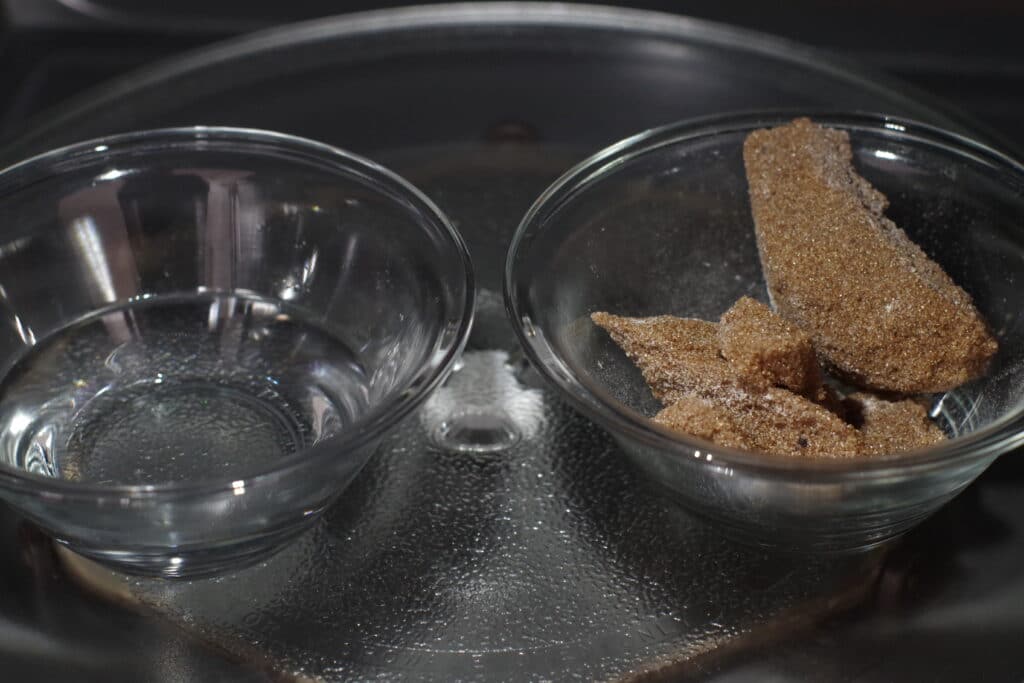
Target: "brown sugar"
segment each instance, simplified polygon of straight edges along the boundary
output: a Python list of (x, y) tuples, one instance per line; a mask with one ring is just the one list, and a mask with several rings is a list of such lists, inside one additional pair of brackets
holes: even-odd
[(876, 455), (890, 454), (935, 445), (947, 439), (944, 432), (930, 420), (926, 408), (913, 399), (890, 400), (864, 392), (858, 392), (848, 397), (847, 401), (853, 404), (858, 410), (861, 423), (860, 431), (863, 436), (866, 453)]
[(642, 318), (623, 317), (600, 312), (591, 315), (592, 320), (606, 331), (640, 370), (655, 397), (664, 404), (668, 405), (687, 395), (713, 391), (719, 387), (740, 384), (740, 379), (718, 351), (718, 324), (700, 320), (665, 316)]
[(696, 398), (686, 397), (664, 409), (655, 416), (655, 421), (675, 431), (705, 438), (718, 444), (783, 456), (800, 457), (844, 457), (855, 456), (863, 452), (863, 439), (856, 429), (828, 410), (788, 390), (773, 387), (760, 392), (752, 392), (739, 388), (723, 387)]
[(861, 387), (908, 394), (945, 391), (980, 375), (998, 347), (968, 295), (883, 213), (889, 201), (854, 171), (848, 135), (842, 131), (823, 128), (804, 118), (789, 124), (749, 134), (743, 152), (763, 271), (776, 312), (810, 333), (818, 353), (842, 378)]
[[(944, 438), (942, 431), (932, 423), (921, 404), (911, 399), (890, 400), (865, 392), (854, 393), (845, 402), (851, 405), (858, 427), (843, 419), (848, 413), (829, 410), (829, 405), (840, 400), (829, 392), (830, 402), (822, 404), (785, 388), (746, 381), (743, 376), (751, 374), (750, 362), (743, 361), (739, 365), (723, 356), (719, 343), (725, 326), (739, 319), (735, 305), (719, 324), (668, 315), (644, 318), (595, 313), (591, 316), (596, 324), (603, 327), (639, 368), (655, 397), (667, 406), (654, 417), (654, 421), (670, 429), (736, 449), (782, 456), (828, 458), (895, 453), (937, 443)], [(732, 334), (733, 357), (756, 358), (758, 352), (779, 346), (773, 326), (750, 326), (741, 334)], [(822, 384), (812, 394), (828, 391)], [(749, 317), (763, 316), (762, 309)], [(739, 313), (751, 305), (742, 303)]]
[(843, 380), (865, 389), (908, 394), (948, 390), (982, 373), (998, 347), (969, 297), (884, 214), (888, 200), (852, 169), (850, 141), (844, 132), (822, 128), (803, 118), (790, 124), (752, 133), (745, 142), (744, 153), (759, 252), (769, 292), (777, 312), (755, 300), (744, 296), (715, 323), (674, 317), (630, 318), (601, 313), (591, 315), (640, 369), (653, 394), (666, 406), (653, 419), (662, 426), (728, 447), (793, 457), (843, 457), (895, 453), (939, 444), (947, 438), (917, 400), (888, 398), (863, 390), (844, 399), (825, 382), (819, 358)]
[(703, 321), (665, 316), (646, 318), (627, 318), (604, 313), (596, 313), (591, 316), (594, 322), (604, 328), (639, 368), (656, 398), (668, 407), (654, 419), (670, 429), (705, 438), (721, 445), (792, 456), (846, 456), (861, 452), (861, 438), (855, 429), (829, 410), (786, 389), (771, 387), (756, 389), (744, 382), (735, 368), (720, 354), (718, 324)]
[(749, 297), (742, 297), (721, 317), (718, 332), (721, 353), (746, 383), (755, 388), (781, 386), (806, 396), (815, 396), (822, 388), (822, 376), (811, 337), (803, 331), (775, 314), (764, 304)]
[(750, 451), (753, 447), (730, 418), (729, 412), (712, 401), (695, 395), (682, 397), (660, 412), (654, 417), (654, 421), (674, 431), (704, 439), (722, 446)]

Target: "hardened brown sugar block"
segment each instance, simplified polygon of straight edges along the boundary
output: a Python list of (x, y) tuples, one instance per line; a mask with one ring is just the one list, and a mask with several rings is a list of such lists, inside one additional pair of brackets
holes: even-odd
[(606, 330), (615, 342), (639, 369), (655, 397), (664, 404), (668, 405), (689, 394), (711, 392), (721, 386), (739, 384), (739, 379), (719, 352), (718, 325), (711, 322), (665, 315), (646, 318), (622, 317), (598, 311), (590, 316), (595, 323)]
[(713, 400), (694, 395), (683, 397), (656, 415), (654, 421), (676, 432), (698, 437), (722, 446), (743, 450), (751, 450), (753, 446), (730, 417), (730, 413)]
[(888, 399), (860, 391), (848, 397), (847, 402), (852, 404), (860, 422), (859, 432), (863, 435), (866, 453), (874, 455), (884, 455), (922, 448), (946, 441), (946, 434), (931, 420), (925, 407), (913, 399)]
[(828, 409), (785, 389), (772, 387), (751, 389), (719, 351), (719, 325), (704, 321), (666, 316), (631, 318), (596, 312), (591, 319), (604, 328), (639, 368), (655, 396), (667, 407), (653, 419), (669, 429), (707, 439), (724, 446), (789, 456), (853, 456), (863, 449), (858, 431)]
[(941, 392), (981, 375), (998, 347), (969, 296), (883, 213), (889, 201), (854, 170), (847, 132), (821, 127), (804, 118), (780, 127), (755, 131), (745, 140), (744, 155), (751, 204), (764, 276), (776, 311), (812, 335), (818, 352), (842, 378), (866, 388), (903, 393)]
[(795, 457), (847, 457), (864, 453), (863, 438), (856, 429), (825, 408), (786, 389), (772, 388), (757, 392), (733, 386), (723, 386), (699, 397), (682, 399), (658, 413), (654, 420), (672, 430), (701, 437), (722, 445), (775, 455)]
[(811, 337), (804, 331), (772, 312), (768, 306), (749, 297), (743, 297), (722, 315), (718, 329), (721, 352), (738, 374), (753, 387), (781, 386), (807, 396), (814, 396), (822, 387), (822, 376)]

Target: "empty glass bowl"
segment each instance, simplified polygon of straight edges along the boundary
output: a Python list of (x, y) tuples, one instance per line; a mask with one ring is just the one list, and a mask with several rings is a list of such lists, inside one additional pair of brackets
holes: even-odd
[(431, 202), (401, 179), (372, 162), (314, 142), (268, 132), (219, 128), (191, 128), (126, 134), (60, 149), (0, 171), (0, 496), (73, 550), (128, 571), (169, 576), (195, 575), (260, 558), (306, 528), (360, 470), (384, 432), (414, 408), (447, 374), (466, 339), (472, 318), (473, 284), (469, 258), (461, 238)]
[(751, 115), (671, 126), (642, 134), (606, 149), (567, 173), (542, 195), (520, 225), (507, 260), (506, 301), (523, 344), (534, 363), (574, 404), (617, 437), (626, 453), (673, 492), (677, 500), (748, 542), (792, 549), (840, 551), (874, 546), (914, 526), (967, 486), (999, 455), (1022, 442), (1024, 402), (1024, 328), (1020, 282), (1024, 281), (1024, 167), (996, 151), (957, 135), (921, 125), (874, 116), (813, 116), (818, 122), (849, 131), (858, 170), (892, 200), (888, 214), (972, 296), (1002, 345), (988, 376), (934, 399), (933, 414), (953, 438), (945, 444), (916, 452), (852, 459), (795, 459), (733, 450), (665, 430), (648, 419), (660, 408), (631, 362), (588, 317), (594, 310), (635, 317), (666, 314), (715, 320), (743, 294), (768, 300), (758, 258), (742, 158), (742, 141), (751, 130), (785, 123), (790, 116)]

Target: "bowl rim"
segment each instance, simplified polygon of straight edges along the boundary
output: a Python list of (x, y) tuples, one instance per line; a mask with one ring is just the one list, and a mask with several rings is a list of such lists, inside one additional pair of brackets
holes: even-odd
[(133, 499), (190, 497), (235, 490), (240, 480), (250, 489), (300, 469), (309, 468), (344, 451), (356, 450), (376, 441), (421, 404), (448, 375), (467, 342), (475, 314), (475, 273), (468, 247), (459, 231), (433, 201), (411, 183), (379, 163), (340, 148), (303, 137), (258, 128), (198, 125), (129, 131), (65, 145), (28, 158), (0, 170), (0, 203), (7, 195), (64, 170), (134, 155), (173, 150), (202, 152), (230, 147), (240, 152), (271, 152), (286, 155), (293, 162), (314, 162), (337, 174), (343, 173), (401, 197), (428, 219), (426, 224), (452, 250), (460, 272), (441, 277), (462, 288), (462, 305), (456, 305), (432, 342), (432, 357), (403, 384), (392, 389), (390, 398), (354, 421), (349, 429), (281, 459), (279, 463), (241, 472), (232, 477), (195, 481), (108, 485), (46, 477), (0, 463), (0, 489), (63, 498), (119, 497)]
[(708, 138), (779, 125), (800, 117), (851, 132), (878, 133), (913, 144), (925, 145), (1009, 172), (1024, 182), (1024, 164), (995, 148), (961, 134), (911, 119), (880, 113), (776, 109), (738, 112), (689, 119), (646, 130), (609, 145), (566, 171), (535, 200), (515, 231), (507, 253), (503, 285), (506, 310), (521, 345), (535, 368), (582, 412), (599, 425), (669, 456), (700, 462), (700, 466), (786, 474), (792, 479), (801, 481), (899, 478), (944, 469), (953, 460), (995, 457), (1024, 443), (1024, 402), (983, 429), (946, 441), (942, 445), (871, 457), (793, 458), (727, 448), (697, 437), (672, 432), (606, 394), (589, 389), (547, 341), (542, 331), (534, 326), (519, 271), (531, 239), (541, 232), (548, 217), (574, 199), (575, 195), (594, 182), (608, 176), (625, 163), (668, 146), (691, 144)]

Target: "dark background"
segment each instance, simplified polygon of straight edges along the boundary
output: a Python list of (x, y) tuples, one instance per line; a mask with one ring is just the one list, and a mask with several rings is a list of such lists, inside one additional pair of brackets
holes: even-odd
[[(750, 0), (692, 0), (688, 2), (632, 2), (606, 3), (673, 12), (754, 28), (824, 48), (873, 70), (899, 77), (958, 106), (1024, 149), (1024, 136), (1017, 121), (1024, 110), (1024, 41), (1019, 40), (1024, 24), (1024, 3), (1016, 0), (791, 0), (782, 4)], [(395, 2), (372, 3), (341, 0), (292, 0), (272, 2), (249, 0), (0, 0), (0, 138), (15, 134), (36, 113), (95, 84), (139, 66), (212, 41), (285, 22), (411, 3)]]

